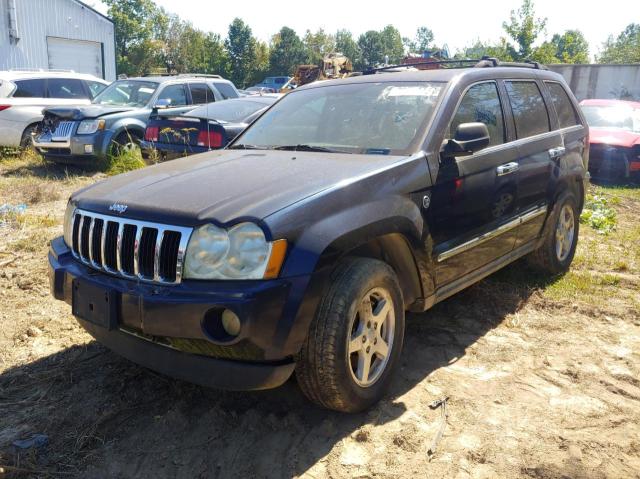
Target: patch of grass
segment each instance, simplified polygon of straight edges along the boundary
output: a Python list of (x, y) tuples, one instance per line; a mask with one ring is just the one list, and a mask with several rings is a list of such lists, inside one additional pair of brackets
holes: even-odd
[(571, 270), (564, 275), (559, 277), (544, 290), (543, 295), (548, 298), (553, 300), (572, 299), (577, 299), (595, 304), (601, 303), (605, 298), (609, 298), (616, 293), (612, 290), (620, 284), (620, 278), (612, 274), (605, 274), (601, 275), (583, 271)]
[(111, 176), (142, 168), (146, 166), (139, 149), (129, 150), (123, 151), (113, 156), (108, 160), (108, 164), (106, 169), (106, 173)]
[(42, 231), (34, 231), (24, 237), (18, 239), (11, 244), (11, 248), (13, 251), (30, 252), (37, 252), (46, 248), (50, 240), (50, 235)]
[[(610, 195), (614, 198), (623, 198), (631, 199), (640, 200), (640, 185), (635, 186), (629, 185), (608, 185), (606, 186), (602, 185), (598, 186), (593, 185), (592, 187), (594, 194), (599, 195), (605, 194), (606, 195)], [(617, 199), (614, 201), (621, 202)]]
[(610, 207), (608, 199), (604, 196), (595, 195), (595, 196), (588, 195), (580, 218), (581, 223), (587, 224), (601, 234), (607, 234), (615, 230), (616, 224), (616, 213), (614, 209)]

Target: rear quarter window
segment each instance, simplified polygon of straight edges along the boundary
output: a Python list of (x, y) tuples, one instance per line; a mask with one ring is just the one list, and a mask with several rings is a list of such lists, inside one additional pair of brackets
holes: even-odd
[(238, 96), (234, 88), (230, 85), (226, 83), (221, 82), (217, 82), (213, 84), (216, 88), (225, 99), (234, 98), (238, 97)]
[(48, 81), (48, 95), (50, 98), (69, 99), (87, 99), (88, 95), (81, 80), (65, 78), (50, 78)]
[(41, 98), (45, 97), (45, 79), (30, 79), (26, 80), (18, 80), (14, 82), (16, 85), (16, 89), (14, 93), (13, 92), (13, 97), (19, 98), (23, 98), (34, 97)]
[(564, 128), (580, 124), (580, 119), (566, 91), (561, 84), (554, 82), (545, 82), (549, 90), (558, 118), (560, 127)]
[(512, 110), (516, 129), (517, 138), (524, 138), (551, 131), (550, 128), (549, 116), (541, 93), (535, 81), (506, 81), (505, 85)]

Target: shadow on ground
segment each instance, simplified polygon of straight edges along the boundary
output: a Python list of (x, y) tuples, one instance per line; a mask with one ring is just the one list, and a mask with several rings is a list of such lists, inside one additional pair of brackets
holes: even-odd
[[(450, 365), (465, 355), (467, 348), (521, 307), (537, 288), (548, 283), (544, 278), (531, 278), (531, 273), (522, 262), (517, 262), (481, 283), (435, 307), (427, 313), (409, 316), (401, 368), (386, 399), (367, 413), (347, 415), (319, 409), (307, 402), (292, 379), (277, 390), (251, 393), (225, 392), (207, 389), (161, 376), (126, 361), (93, 342), (85, 346), (74, 346), (55, 354), (6, 371), (0, 377), (0, 463), (40, 471), (53, 471), (81, 477), (290, 477), (303, 474), (330, 452), (338, 442), (368, 424), (382, 425), (398, 418), (407, 410), (402, 397), (437, 369)], [(10, 442), (36, 433), (48, 434), (49, 446), (36, 454), (16, 456), (10, 446)], [(425, 404), (435, 399), (424, 389)]]

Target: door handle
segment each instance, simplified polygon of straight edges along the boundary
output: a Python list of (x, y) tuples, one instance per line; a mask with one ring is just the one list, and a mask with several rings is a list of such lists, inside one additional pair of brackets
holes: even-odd
[(515, 162), (510, 162), (505, 164), (501, 165), (496, 168), (497, 176), (501, 176), (509, 174), (514, 172), (518, 170), (519, 168), (519, 163)]
[(555, 147), (557, 148), (552, 148), (548, 150), (549, 155), (551, 159), (555, 159), (560, 157), (564, 155), (566, 151), (566, 147)]

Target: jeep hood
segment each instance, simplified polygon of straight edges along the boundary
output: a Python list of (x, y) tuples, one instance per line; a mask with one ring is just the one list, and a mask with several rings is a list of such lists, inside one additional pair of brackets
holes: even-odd
[(606, 128), (590, 127), (589, 132), (589, 142), (592, 144), (600, 144), (624, 147), (631, 147), (637, 144), (640, 144), (640, 133), (630, 131), (617, 128)]
[(123, 217), (182, 225), (195, 225), (210, 219), (226, 224), (238, 218), (252, 218), (261, 219), (281, 209), (333, 186), (347, 183), (357, 178), (374, 172), (404, 158), (398, 156), (368, 155), (262, 150), (223, 150), (186, 157), (116, 176), (93, 185), (74, 194), (72, 200), (81, 208), (100, 213), (118, 215), (108, 209), (112, 204), (127, 205)]
[(47, 115), (48, 114), (53, 115), (65, 120), (79, 120), (97, 118), (106, 115), (134, 110), (135, 107), (101, 105), (95, 104), (91, 104), (89, 105), (77, 105), (66, 107), (60, 107), (62, 106), (46, 108), (43, 110), (43, 114)]

